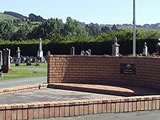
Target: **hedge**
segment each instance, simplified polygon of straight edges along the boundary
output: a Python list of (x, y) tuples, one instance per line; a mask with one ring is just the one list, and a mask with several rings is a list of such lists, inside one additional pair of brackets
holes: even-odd
[[(112, 51), (112, 47), (113, 41), (108, 41), (104, 42), (82, 42), (64, 43), (47, 43), (43, 44), (43, 48), (44, 54), (45, 56), (47, 53), (47, 51), (51, 51), (51, 54), (63, 54), (65, 55), (70, 54), (70, 49), (73, 45), (75, 47), (77, 56), (79, 53), (80, 55), (81, 50), (86, 50), (90, 49), (92, 50), (92, 54), (97, 55), (102, 55), (106, 54), (111, 55)], [(11, 49), (11, 56), (17, 55), (16, 54), (17, 47), (20, 47), (21, 51), (21, 55), (26, 56), (36, 56), (39, 48), (39, 46), (37, 42), (36, 43), (28, 44), (19, 44), (15, 43), (5, 44), (0, 44), (0, 50), (7, 48)], [(149, 53), (153, 53), (156, 52), (156, 45), (158, 41), (157, 39), (153, 39), (151, 40), (137, 40), (137, 54), (142, 53), (144, 44), (144, 42), (147, 42), (148, 50), (149, 48)], [(132, 53), (132, 41), (130, 40), (121, 40), (117, 42), (120, 44), (120, 54), (125, 55), (133, 54)]]

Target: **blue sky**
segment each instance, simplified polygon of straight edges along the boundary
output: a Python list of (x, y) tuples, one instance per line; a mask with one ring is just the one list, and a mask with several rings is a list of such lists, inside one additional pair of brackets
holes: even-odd
[[(131, 24), (132, 22), (132, 4), (133, 0), (2, 0), (0, 4), (0, 10), (1, 12), (6, 11), (13, 11), (26, 15), (27, 17), (29, 13), (34, 13), (38, 15), (40, 15), (45, 18), (48, 18), (53, 17), (53, 18), (57, 17), (61, 19), (65, 20), (67, 16), (69, 16), (82, 22), (90, 23), (90, 22), (102, 24), (121, 24), (126, 23)], [(160, 22), (160, 0), (136, 0), (136, 18), (137, 24), (154, 23)]]

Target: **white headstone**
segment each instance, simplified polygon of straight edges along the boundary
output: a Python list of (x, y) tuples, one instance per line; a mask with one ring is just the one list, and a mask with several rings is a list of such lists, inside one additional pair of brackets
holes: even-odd
[(17, 66), (19, 66), (21, 62), (20, 52), (21, 52), (19, 47), (17, 47), (17, 51), (15, 52), (17, 52), (17, 56), (15, 64)]
[(146, 41), (144, 44), (143, 50), (143, 54), (144, 56), (148, 56), (148, 49)]
[(112, 46), (112, 56), (119, 56), (119, 46), (120, 46), (117, 42), (117, 37), (115, 37), (114, 42), (114, 44)]
[(42, 39), (40, 37), (39, 42), (39, 49), (37, 53), (37, 56), (41, 58), (42, 60), (43, 56), (42, 43)]

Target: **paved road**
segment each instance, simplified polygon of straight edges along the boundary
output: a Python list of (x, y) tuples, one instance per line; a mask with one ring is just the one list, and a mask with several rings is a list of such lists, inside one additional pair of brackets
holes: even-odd
[(76, 117), (61, 118), (45, 119), (40, 119), (43, 120), (160, 120), (160, 111), (145, 111), (143, 112), (138, 112), (126, 113), (110, 114), (103, 114), (91, 115)]
[(55, 89), (43, 88), (45, 89), (26, 91), (28, 92), (24, 91), (18, 92), (10, 94), (5, 94), (0, 96), (0, 104), (13, 104), (22, 103), (39, 102), (44, 102), (59, 101), (63, 101), (78, 100), (91, 99), (108, 98), (116, 98), (121, 96), (108, 95), (92, 93), (84, 92), (82, 92), (66, 90)]
[(0, 81), (0, 88), (4, 88), (15, 87), (20, 86), (31, 85), (45, 83), (47, 82), (47, 76), (43, 76), (45, 77), (35, 77), (25, 78), (13, 79)]

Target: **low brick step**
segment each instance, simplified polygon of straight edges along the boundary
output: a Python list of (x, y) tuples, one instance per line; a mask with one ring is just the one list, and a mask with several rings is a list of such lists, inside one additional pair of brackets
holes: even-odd
[(135, 92), (133, 90), (126, 88), (114, 86), (105, 85), (101, 85), (85, 84), (76, 84), (68, 83), (70, 84), (66, 83), (68, 84), (64, 83), (52, 83), (48, 84), (49, 89), (50, 88), (59, 89), (72, 90), (86, 92), (91, 92), (95, 93), (108, 94), (112, 95), (125, 96), (134, 96), (135, 94)]

